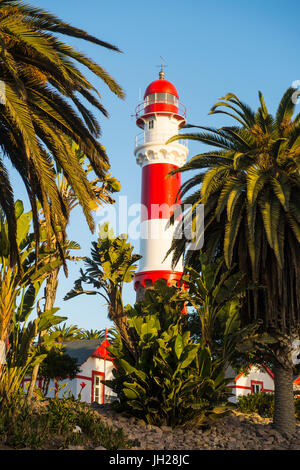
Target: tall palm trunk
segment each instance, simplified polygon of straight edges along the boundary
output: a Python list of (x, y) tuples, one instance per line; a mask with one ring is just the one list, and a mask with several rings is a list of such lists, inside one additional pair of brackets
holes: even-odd
[(274, 366), (275, 399), (275, 406), (273, 424), (275, 429), (282, 433), (282, 434), (291, 435), (295, 432), (296, 428), (295, 413), (293, 387), (293, 371), (292, 362), (288, 363), (287, 359), (285, 358), (284, 364), (277, 362)]
[[(47, 279), (45, 289), (45, 301), (44, 312), (53, 308), (56, 297), (57, 290), (58, 284), (58, 276), (60, 268), (58, 267), (51, 273)], [(27, 402), (32, 400), (33, 393), (38, 375), (39, 369), (39, 364), (36, 364), (33, 369), (30, 383), (27, 394)], [(43, 336), (48, 332), (45, 330), (40, 333), (38, 342), (41, 344), (43, 340)]]
[[(14, 285), (14, 277), (12, 268), (8, 267), (9, 268), (2, 268), (1, 277), (0, 302), (0, 341), (2, 341), (4, 345), (4, 359), (6, 356), (8, 351), (9, 343), (9, 339), (11, 323), (12, 316), (15, 308), (16, 296)], [(3, 386), (3, 382), (5, 371), (4, 365), (4, 361), (0, 361), (0, 389), (2, 390)]]

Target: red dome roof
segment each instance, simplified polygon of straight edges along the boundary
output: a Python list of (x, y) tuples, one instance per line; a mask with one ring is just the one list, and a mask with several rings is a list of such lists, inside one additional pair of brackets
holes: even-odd
[(146, 90), (144, 96), (144, 98), (149, 95), (155, 93), (168, 93), (174, 95), (179, 99), (179, 97), (176, 89), (174, 85), (170, 82), (164, 79), (158, 79), (149, 84), (149, 85)]

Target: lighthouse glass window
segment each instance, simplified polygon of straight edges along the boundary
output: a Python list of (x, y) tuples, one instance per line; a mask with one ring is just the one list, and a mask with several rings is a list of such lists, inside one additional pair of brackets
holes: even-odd
[(168, 103), (173, 104), (177, 106), (178, 105), (178, 101), (177, 97), (169, 93), (155, 93), (148, 95), (145, 99), (145, 106), (149, 105), (153, 103)]

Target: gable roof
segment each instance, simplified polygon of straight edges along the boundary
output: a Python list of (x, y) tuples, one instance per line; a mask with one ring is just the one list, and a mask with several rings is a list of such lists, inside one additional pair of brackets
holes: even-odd
[(225, 378), (232, 379), (234, 379), (235, 378), (237, 373), (233, 368), (231, 365), (228, 365), (226, 369), (225, 370), (225, 375), (224, 373)]
[[(65, 346), (64, 352), (70, 356), (76, 359), (79, 365), (82, 365), (87, 359), (93, 355), (100, 346), (104, 343), (103, 340), (96, 338), (98, 339), (84, 340), (80, 340), (70, 341), (63, 343), (64, 348)], [(102, 357), (100, 354), (95, 357)], [(103, 349), (107, 350), (104, 347)]]
[[(236, 376), (234, 380), (235, 382), (248, 371), (253, 367), (253, 364), (250, 364), (246, 369)], [(272, 371), (264, 364), (260, 364), (262, 365), (257, 365), (258, 369), (260, 367), (264, 369), (270, 375), (272, 379), (274, 379), (274, 375)], [(254, 366), (256, 366), (255, 364)]]
[(109, 355), (108, 350), (107, 348), (111, 345), (110, 344), (106, 338), (92, 355), (92, 357), (95, 357), (109, 360), (113, 361), (113, 358)]

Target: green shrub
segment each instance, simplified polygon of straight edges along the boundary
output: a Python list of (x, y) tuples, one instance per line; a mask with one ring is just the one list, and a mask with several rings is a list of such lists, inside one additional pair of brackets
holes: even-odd
[(238, 397), (238, 406), (241, 412), (246, 413), (250, 413), (254, 412), (258, 414), (263, 417), (273, 417), (274, 409), (274, 393), (265, 393), (260, 393), (250, 394)]
[[(265, 393), (261, 393), (251, 394), (240, 396), (238, 400), (238, 407), (241, 412), (246, 413), (250, 413), (254, 412), (258, 414), (263, 417), (273, 417), (274, 411), (274, 393)], [(300, 398), (296, 397), (294, 402), (295, 406), (295, 413), (296, 419), (300, 419)]]
[[(8, 400), (0, 400), (0, 439), (10, 446), (17, 449), (28, 447), (35, 449), (59, 447), (66, 448), (69, 444), (76, 445), (82, 444), (87, 448), (93, 448), (97, 446), (102, 446), (109, 450), (116, 450), (120, 448), (130, 448), (130, 443), (124, 435), (122, 429), (116, 429), (103, 423), (100, 416), (89, 408), (86, 404), (71, 397), (65, 398), (59, 398), (28, 404), (24, 395), (18, 394)], [(77, 425), (82, 432), (73, 432)]]
[(80, 434), (73, 433), (73, 429), (77, 426), (81, 429), (83, 434), (93, 447), (101, 445), (109, 450), (115, 450), (121, 447), (128, 447), (129, 443), (125, 438), (122, 429), (115, 429), (109, 426), (103, 424), (100, 415), (93, 411), (84, 403), (70, 397), (66, 398), (55, 398), (50, 401), (48, 407), (48, 419), (53, 433), (58, 432), (62, 435), (66, 435), (66, 445), (75, 443), (74, 440), (80, 440)]
[(117, 367), (114, 371), (114, 380), (105, 382), (117, 393), (120, 402), (118, 409), (127, 411), (132, 415), (142, 419), (150, 424), (175, 426), (193, 421), (200, 425), (208, 418), (220, 416), (229, 409), (226, 406), (229, 391), (226, 386), (230, 380), (224, 379), (224, 363), (220, 360), (215, 360), (211, 355), (209, 349), (193, 342), (190, 337), (190, 332), (185, 330), (184, 325), (187, 318), (181, 313), (182, 305), (178, 296), (178, 289), (174, 287), (168, 287), (164, 281), (158, 281), (153, 289), (147, 291), (143, 302), (138, 304), (133, 308), (127, 307), (127, 316), (130, 335), (135, 345), (136, 353), (135, 358), (131, 353), (124, 340), (119, 336), (119, 343), (110, 349)]
[(295, 413), (296, 419), (300, 420), (300, 397), (296, 397), (298, 398), (295, 398)]
[(47, 417), (43, 414), (39, 414), (32, 406), (27, 404), (25, 396), (20, 393), (15, 393), (11, 396), (0, 399), (0, 438), (8, 445), (15, 448), (29, 447), (35, 449), (42, 448), (46, 442), (50, 431)]

